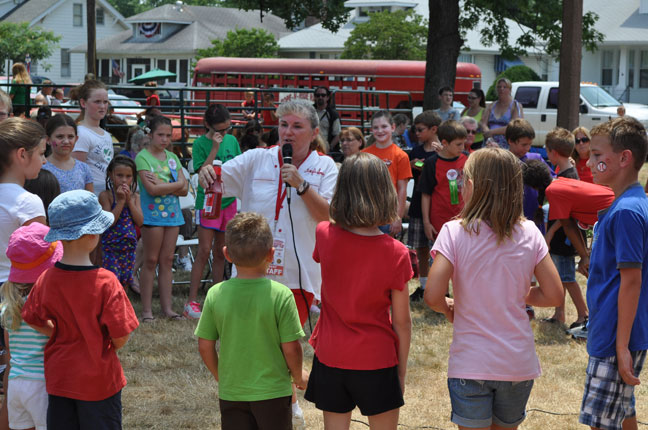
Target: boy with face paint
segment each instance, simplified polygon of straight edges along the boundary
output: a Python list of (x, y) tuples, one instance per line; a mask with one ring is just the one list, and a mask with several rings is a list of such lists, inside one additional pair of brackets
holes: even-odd
[(638, 180), (638, 173), (646, 159), (648, 144), (645, 127), (633, 117), (621, 117), (592, 128), (591, 156), (587, 164), (592, 170), (595, 183), (606, 185), (613, 190), (615, 199), (609, 208), (599, 213), (599, 218), (594, 230), (591, 259), (591, 268), (587, 289), (587, 303), (590, 310), (587, 347), (589, 358), (584, 396), (579, 420), (593, 429), (637, 429), (634, 393), (634, 386), (640, 383), (639, 377), (648, 347), (648, 199)]

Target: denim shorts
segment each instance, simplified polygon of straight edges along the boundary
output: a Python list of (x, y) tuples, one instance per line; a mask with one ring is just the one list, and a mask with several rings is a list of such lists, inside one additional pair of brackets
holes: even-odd
[(471, 428), (479, 428), (490, 427), (492, 422), (501, 427), (511, 428), (516, 427), (526, 419), (526, 405), (534, 383), (533, 380), (511, 382), (505, 381), (476, 380), (457, 378), (448, 378), (448, 385), (452, 409), (451, 421), (459, 426)]
[(562, 283), (567, 283), (576, 282), (576, 278), (575, 276), (576, 272), (575, 257), (573, 256), (565, 256), (553, 254), (550, 254), (553, 262), (556, 267), (560, 277)]

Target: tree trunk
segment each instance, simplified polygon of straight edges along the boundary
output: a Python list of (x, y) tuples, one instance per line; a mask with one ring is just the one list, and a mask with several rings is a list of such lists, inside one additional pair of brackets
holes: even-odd
[(86, 5), (87, 3), (87, 73), (92, 73), (96, 75), (96, 11), (95, 7), (96, 3), (95, 0), (87, 0)]
[(563, 4), (562, 37), (560, 55), (559, 90), (557, 120), (557, 126), (571, 130), (575, 129), (579, 124), (580, 86), (582, 50), (582, 26), (583, 0), (564, 0)]
[(460, 36), (459, 29), (459, 0), (429, 0), (429, 8), (430, 14), (427, 47), (424, 95), (424, 110), (433, 109), (439, 106), (438, 90), (446, 85), (454, 88), (457, 60), (463, 41)]

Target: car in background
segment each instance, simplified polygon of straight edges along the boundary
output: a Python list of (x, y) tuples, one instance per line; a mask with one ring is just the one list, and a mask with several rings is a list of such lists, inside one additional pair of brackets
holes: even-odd
[[(183, 83), (166, 83), (155, 89), (160, 99), (160, 110), (166, 114), (179, 112), (180, 100), (180, 89), (187, 85)], [(146, 98), (143, 89), (127, 88), (132, 85), (120, 85), (113, 90), (117, 94), (123, 95), (140, 102), (145, 109), (146, 107)], [(190, 95), (187, 91), (185, 94), (185, 99), (189, 99)]]

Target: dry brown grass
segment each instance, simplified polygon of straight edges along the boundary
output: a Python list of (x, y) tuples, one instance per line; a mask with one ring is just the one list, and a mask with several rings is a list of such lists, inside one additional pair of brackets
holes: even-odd
[[(196, 321), (167, 321), (159, 318), (155, 323), (141, 325), (119, 354), (129, 382), (123, 393), (124, 429), (220, 429), (220, 422), (216, 383), (203, 365), (197, 350), (197, 343), (193, 335)], [(434, 313), (421, 303), (412, 307), (413, 331), (404, 406), (401, 410), (400, 422), (403, 428), (428, 428), (451, 429), (457, 428), (449, 421), (450, 406), (446, 382), (448, 353), (453, 327), (439, 314)], [(530, 430), (551, 429), (562, 430), (582, 428), (577, 419), (583, 389), (584, 371), (587, 359), (584, 343), (570, 339), (560, 327), (536, 321), (531, 322), (535, 333), (537, 350), (544, 374), (537, 380), (528, 404), (529, 414), (521, 429)], [(304, 399), (300, 392), (300, 402), (310, 429), (323, 429), (322, 414)], [(648, 391), (643, 384), (637, 390), (638, 401), (637, 408), (640, 421), (648, 422)], [(188, 292), (188, 286), (174, 287), (176, 311), (180, 310)], [(303, 341), (306, 368), (310, 368), (313, 352), (309, 345)], [(571, 301), (567, 298), (567, 322), (575, 320), (576, 315)], [(538, 318), (551, 316), (551, 309), (536, 309)], [(366, 425), (353, 421), (351, 429), (367, 429)], [(366, 423), (366, 419), (356, 411), (352, 418)], [(134, 300), (135, 309), (139, 312), (139, 300)], [(553, 415), (535, 409), (561, 414)], [(416, 288), (413, 281), (409, 289)], [(584, 286), (584, 277), (580, 281)], [(648, 425), (639, 427), (648, 429)]]

